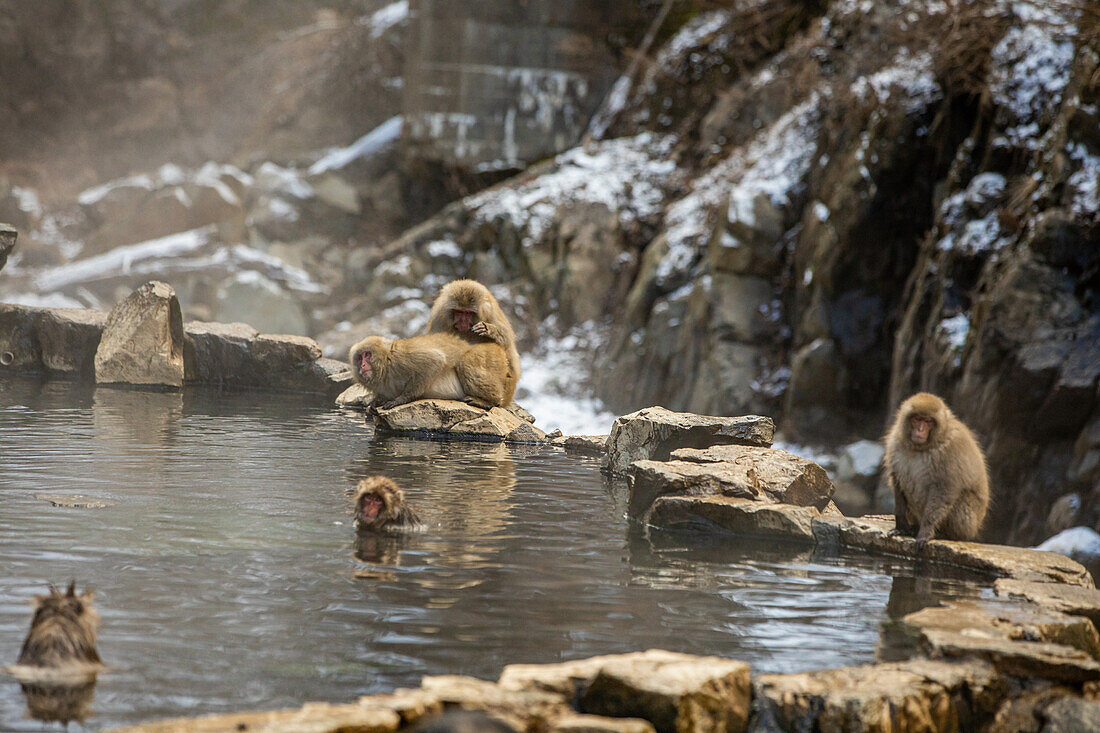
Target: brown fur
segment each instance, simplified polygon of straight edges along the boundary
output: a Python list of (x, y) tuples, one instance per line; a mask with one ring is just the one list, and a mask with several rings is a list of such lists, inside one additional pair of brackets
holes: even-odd
[(30, 629), (22, 647), (18, 661), (20, 665), (54, 668), (75, 664), (100, 664), (101, 660), (95, 647), (99, 622), (99, 617), (92, 605), (93, 591), (87, 590), (79, 596), (75, 595), (75, 582), (63, 593), (51, 586), (49, 595), (37, 596), (35, 600), (35, 610)]
[[(913, 535), (922, 543), (935, 537), (957, 540), (973, 540), (978, 535), (987, 513), (989, 501), (988, 473), (983, 453), (971, 431), (954, 415), (940, 397), (927, 393), (919, 393), (906, 400), (899, 408), (893, 425), (885, 438), (884, 470), (895, 495), (896, 530), (900, 533)], [(913, 442), (918, 435), (911, 424), (914, 417), (934, 420), (925, 442), (921, 444)]]
[[(447, 283), (433, 303), (425, 333), (454, 333), (473, 342), (482, 342), (486, 339), (501, 346), (507, 354), (510, 386), (507, 391), (514, 393), (516, 384), (521, 374), (520, 361), (513, 328), (496, 299), (485, 286), (474, 280), (458, 280)], [(477, 319), (468, 330), (462, 330), (456, 325), (455, 309), (474, 312)], [(510, 398), (506, 404), (512, 403)]]
[[(419, 399), (446, 399), (463, 400), (485, 409), (511, 404), (516, 383), (509, 378), (509, 370), (505, 350), (494, 342), (472, 343), (457, 335), (438, 333), (397, 340), (376, 336), (367, 338), (352, 347), (349, 356), (354, 378), (376, 394), (371, 408), (384, 409)], [(362, 363), (363, 354), (369, 355), (369, 366)]]
[(422, 524), (415, 512), (406, 504), (403, 491), (392, 480), (382, 476), (372, 476), (359, 481), (354, 501), (354, 511), (357, 530), (361, 532), (396, 532), (420, 529)]

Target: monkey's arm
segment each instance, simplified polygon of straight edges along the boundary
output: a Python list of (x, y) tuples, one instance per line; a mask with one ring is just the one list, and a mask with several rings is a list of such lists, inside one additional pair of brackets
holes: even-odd
[(929, 496), (930, 500), (926, 505), (924, 514), (920, 519), (920, 526), (917, 536), (918, 543), (922, 544), (934, 538), (937, 527), (948, 515), (956, 504), (961, 493), (961, 486), (957, 485), (952, 486), (940, 483), (930, 488)]
[(897, 479), (888, 466), (886, 468), (886, 477), (889, 484), (893, 491), (895, 507), (895, 527), (891, 534), (894, 535), (900, 535), (913, 536), (918, 529), (910, 523), (908, 517), (908, 503), (904, 493), (898, 483)]
[(475, 334), (487, 338), (492, 341), (503, 346), (507, 345), (507, 340), (503, 329), (495, 325), (483, 321), (479, 321), (472, 326), (470, 331)]

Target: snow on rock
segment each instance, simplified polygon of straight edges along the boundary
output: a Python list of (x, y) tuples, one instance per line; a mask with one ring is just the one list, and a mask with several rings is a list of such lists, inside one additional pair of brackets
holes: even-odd
[(314, 197), (314, 192), (310, 184), (303, 180), (300, 172), (293, 168), (286, 168), (269, 161), (260, 165), (255, 174), (255, 182), (258, 187), (269, 192), (289, 195), (298, 199), (308, 199)]
[(965, 345), (970, 327), (970, 321), (968, 315), (963, 312), (952, 317), (943, 319), (938, 325), (937, 329), (944, 336), (949, 347), (953, 350), (957, 351), (962, 349)]
[(1064, 89), (1069, 81), (1074, 53), (1074, 24), (1052, 3), (1050, 7), (1018, 3), (1014, 6), (1021, 24), (1013, 26), (993, 49), (990, 67), (990, 91), (999, 111), (999, 121), (1005, 125), (1004, 137), (996, 142), (1026, 149), (1037, 149), (1040, 144), (1040, 123), (1045, 112), (1054, 109), (1061, 101)]
[(1100, 559), (1100, 534), (1088, 527), (1078, 526), (1063, 531), (1053, 536), (1033, 549), (1055, 552), (1072, 558), (1080, 562), (1085, 562)]
[(680, 29), (661, 49), (657, 55), (656, 64), (661, 68), (668, 69), (674, 67), (687, 53), (710, 42), (712, 36), (720, 31), (729, 24), (733, 14), (730, 10), (721, 9), (703, 13), (693, 18)]
[(1085, 146), (1079, 143), (1070, 143), (1067, 148), (1070, 158), (1081, 167), (1068, 178), (1067, 183), (1071, 198), (1070, 208), (1073, 213), (1088, 220), (1097, 220), (1100, 216), (1100, 160), (1100, 156), (1091, 155)]
[(369, 27), (371, 38), (379, 38), (389, 29), (405, 21), (409, 15), (409, 0), (400, 0), (389, 4), (371, 14), (358, 19), (356, 23)]
[(22, 293), (3, 296), (3, 302), (8, 304), (39, 308), (85, 308), (87, 304), (60, 293), (41, 294), (37, 293)]
[(874, 476), (878, 471), (884, 455), (884, 448), (880, 442), (868, 440), (860, 440), (843, 448), (842, 455), (850, 462), (852, 471), (856, 474), (862, 476)]
[(852, 90), (860, 100), (867, 100), (872, 93), (880, 105), (889, 100), (894, 92), (900, 92), (906, 100), (908, 111), (919, 111), (941, 97), (941, 91), (933, 75), (931, 54), (925, 52), (914, 56), (904, 47), (895, 57), (890, 65), (871, 75), (859, 77), (852, 85)]
[(984, 218), (967, 221), (960, 233), (950, 232), (937, 243), (937, 249), (941, 251), (954, 251), (973, 256), (999, 250), (1011, 242), (1009, 238), (1004, 236), (996, 212), (990, 212)]
[(747, 145), (740, 148), (695, 181), (692, 192), (669, 207), (666, 216), (666, 236), (668, 251), (657, 266), (657, 278), (660, 283), (691, 268), (712, 230), (711, 211), (729, 196), (729, 217), (750, 225), (755, 223), (755, 200), (763, 194), (778, 208), (786, 207), (804, 186), (804, 178), (816, 153), (819, 98), (815, 96), (790, 110)]
[(476, 222), (507, 219), (520, 232), (525, 246), (532, 245), (547, 233), (559, 209), (577, 204), (602, 204), (628, 223), (659, 214), (663, 205), (665, 180), (676, 171), (676, 164), (667, 158), (675, 138), (644, 133), (634, 137), (617, 139), (572, 149), (556, 157), (549, 171), (518, 185), (492, 189), (467, 199), (466, 204)]
[(335, 148), (329, 151), (308, 169), (309, 175), (317, 175), (326, 171), (342, 169), (354, 161), (371, 155), (388, 148), (399, 139), (403, 124), (403, 118), (400, 114), (385, 121), (347, 147), (343, 148)]

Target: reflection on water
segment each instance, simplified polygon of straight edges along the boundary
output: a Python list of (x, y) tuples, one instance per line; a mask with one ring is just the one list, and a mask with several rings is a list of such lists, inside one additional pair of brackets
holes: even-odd
[(24, 697), (28, 717), (47, 723), (60, 723), (67, 727), (70, 722), (84, 722), (90, 715), (97, 675), (88, 675), (80, 682), (20, 681), (19, 685)]
[[(90, 390), (58, 382), (0, 381), (0, 664), (14, 660), (30, 617), (28, 602), (45, 582), (77, 582), (95, 588), (102, 626), (98, 648), (108, 668), (100, 677), (88, 727), (95, 729), (161, 717), (295, 706), (307, 700), (351, 701), (362, 695), (417, 684), (424, 674), (456, 673), (494, 679), (508, 662), (552, 662), (656, 647), (743, 659), (761, 671), (791, 671), (872, 662), (894, 610), (985, 591), (959, 580), (927, 581), (928, 573), (891, 559), (819, 557), (802, 549), (728, 541), (690, 548), (655, 545), (628, 535), (622, 486), (604, 482), (595, 459), (573, 458), (548, 449), (376, 438), (360, 416), (324, 409), (290, 396)], [(347, 491), (363, 476), (382, 473), (396, 479), (427, 525), (425, 532), (390, 538), (355, 538)], [(16, 682), (0, 681), (0, 730), (35, 730)], [(114, 502), (104, 508), (59, 508), (34, 497), (40, 494), (81, 494)]]

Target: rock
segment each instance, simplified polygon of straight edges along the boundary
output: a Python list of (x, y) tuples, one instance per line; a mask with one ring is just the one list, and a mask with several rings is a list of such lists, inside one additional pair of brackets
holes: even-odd
[(15, 228), (7, 224), (0, 223), (0, 271), (6, 264), (7, 258), (14, 249), (18, 233)]
[(683, 654), (683, 659), (613, 661), (603, 666), (581, 695), (577, 705), (581, 712), (612, 717), (635, 717), (649, 721), (659, 733), (724, 733), (744, 730), (747, 723), (750, 703), (750, 687), (749, 664), (713, 657), (691, 657)]
[(521, 723), (520, 729), (532, 731), (539, 722), (573, 713), (565, 699), (558, 695), (532, 690), (509, 689), (494, 683), (470, 677), (449, 676), (427, 676), (422, 679), (421, 688), (424, 692), (438, 699), (445, 709), (456, 707), (467, 709), (479, 709), (497, 715), (503, 715)]
[(661, 407), (650, 407), (619, 418), (615, 421), (607, 445), (607, 454), (602, 464), (605, 471), (621, 475), (626, 473), (629, 466), (636, 461), (646, 459), (667, 460), (673, 450), (680, 448), (704, 448), (716, 445), (735, 444), (767, 447), (771, 445), (774, 433), (774, 424), (770, 418), (755, 416), (731, 417), (715, 417), (673, 412)]
[(601, 456), (606, 454), (609, 436), (603, 435), (599, 436), (567, 436), (562, 439), (561, 445), (567, 452)]
[(96, 382), (100, 384), (121, 384), (181, 387), (184, 381), (184, 333), (179, 303), (171, 286), (162, 282), (152, 281), (140, 287), (113, 309), (109, 315), (94, 360)]
[(1051, 537), (1077, 525), (1082, 503), (1081, 496), (1076, 493), (1069, 493), (1062, 496), (1052, 505), (1046, 521), (1046, 531)]
[(56, 507), (73, 508), (105, 508), (110, 506), (114, 506), (117, 502), (88, 496), (81, 494), (53, 495), (54, 494), (34, 494), (35, 498), (45, 501)]
[(259, 334), (253, 327), (243, 323), (216, 323), (192, 321), (184, 324), (185, 338), (184, 357), (188, 380), (221, 387), (238, 385), (255, 386), (259, 385), (259, 376), (251, 354), (251, 341)]
[(935, 629), (926, 629), (921, 632), (920, 647), (923, 653), (934, 659), (947, 659), (978, 658), (989, 662), (1006, 674), (1025, 679), (1041, 678), (1056, 681), (1078, 683), (1100, 681), (1100, 664), (1088, 654), (1067, 646), (1043, 642), (1010, 640), (994, 636), (976, 635), (972, 633)]
[(635, 718), (612, 718), (579, 714), (570, 714), (549, 721), (548, 733), (655, 733), (654, 726), (647, 721)]
[(527, 410), (518, 404), (513, 402), (512, 404), (505, 408), (507, 410), (522, 420), (532, 424), (536, 421), (535, 417)]
[(1093, 589), (1059, 583), (1022, 581), (1014, 579), (998, 579), (993, 586), (998, 597), (1024, 599), (1048, 609), (1068, 614), (1089, 618), (1095, 625), (1100, 626), (1100, 591)]
[(1048, 705), (1042, 713), (1044, 721), (1043, 733), (1089, 733), (1100, 730), (1100, 701), (1066, 696)]
[(360, 215), (361, 207), (357, 189), (347, 181), (344, 177), (331, 172), (327, 172), (311, 179), (310, 184), (318, 198), (326, 204), (347, 214)]
[(1035, 549), (1045, 551), (1058, 553), (1085, 565), (1094, 565), (1100, 562), (1100, 534), (1090, 527), (1078, 526), (1062, 531), (1038, 545)]
[(1066, 614), (1028, 603), (998, 605), (958, 602), (936, 607), (929, 607), (905, 616), (901, 622), (919, 634), (931, 629), (960, 633), (977, 638), (984, 637), (1014, 640), (1040, 641), (1072, 647), (1094, 658), (1100, 657), (1100, 638), (1095, 627), (1088, 618)]
[(373, 392), (357, 382), (353, 382), (349, 387), (336, 398), (336, 403), (338, 406), (356, 409), (366, 409), (374, 397)]
[(502, 441), (513, 443), (536, 443), (545, 441), (545, 434), (511, 412), (502, 408), (495, 407), (487, 411), (456, 400), (418, 400), (378, 412), (375, 419), (379, 426), (394, 432), (422, 433), (477, 440)]
[(699, 449), (679, 449), (672, 452), (671, 459), (706, 464), (732, 464), (744, 468), (747, 476), (751, 478), (757, 491), (762, 491), (775, 501), (800, 506), (812, 506), (822, 509), (828, 504), (835, 490), (826, 472), (816, 463), (779, 449), (730, 445)]
[(906, 663), (882, 664), (789, 675), (770, 674), (757, 676), (754, 681), (752, 730), (767, 731), (791, 730), (838, 731), (922, 731), (976, 730), (983, 720), (991, 718), (997, 704), (1006, 691), (1007, 683), (991, 665), (979, 662), (949, 663), (934, 661), (911, 661)]
[(543, 691), (571, 699), (577, 696), (579, 712), (619, 718), (632, 717), (646, 719), (659, 731), (727, 731), (742, 730), (747, 719), (749, 700), (749, 667), (746, 663), (712, 657), (700, 657), (654, 649), (639, 653), (603, 656), (559, 664), (537, 665), (518, 664), (505, 666), (498, 683), (503, 689)]
[(43, 366), (46, 370), (74, 376), (91, 377), (95, 374), (95, 358), (108, 318), (104, 312), (87, 309), (43, 309), (37, 318), (36, 328)]
[(309, 319), (298, 299), (275, 282), (258, 272), (249, 270), (238, 274), (222, 283), (218, 289), (214, 315), (216, 320), (225, 322), (240, 321), (250, 324), (263, 333), (304, 334), (309, 331)]
[(814, 543), (813, 519), (822, 515), (814, 508), (784, 505), (766, 504), (751, 500), (729, 497), (662, 496), (655, 501), (646, 521), (649, 525), (663, 529), (719, 529), (739, 536), (769, 537)]

